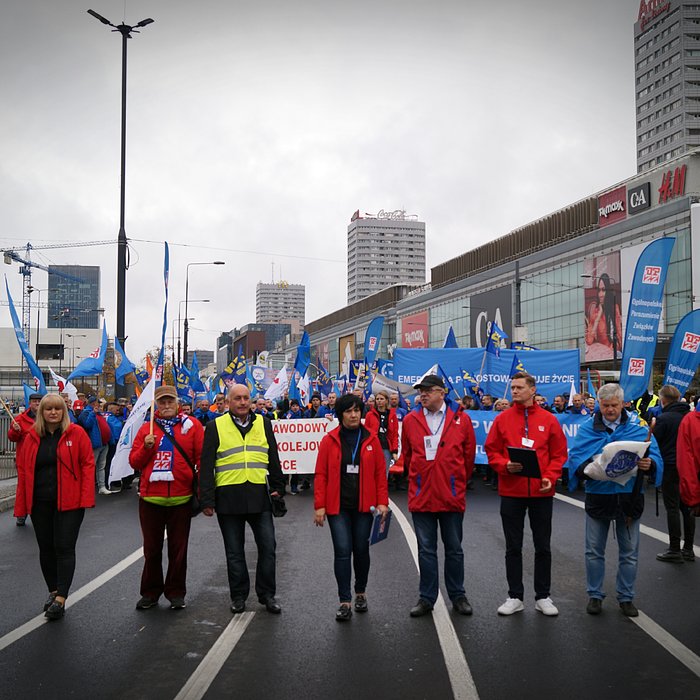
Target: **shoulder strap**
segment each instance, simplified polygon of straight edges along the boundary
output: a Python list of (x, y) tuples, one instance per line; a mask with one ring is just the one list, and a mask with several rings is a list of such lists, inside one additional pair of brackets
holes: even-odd
[(196, 470), (194, 465), (192, 461), (183, 448), (177, 441), (174, 435), (174, 429), (172, 434), (167, 433), (164, 428), (160, 421), (156, 420), (155, 422), (163, 431), (165, 435), (169, 438), (173, 445), (178, 451), (195, 474), (196, 474)]

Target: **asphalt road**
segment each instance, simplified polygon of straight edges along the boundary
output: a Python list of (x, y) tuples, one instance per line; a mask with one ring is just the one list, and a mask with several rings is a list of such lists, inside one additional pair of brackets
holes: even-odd
[[(504, 619), (495, 613), (507, 595), (497, 495), (479, 483), (469, 495), (464, 528), (466, 587), (475, 614), (465, 619), (450, 612), (413, 620), (407, 613), (417, 599), (418, 573), (406, 538), (396, 518), (388, 540), (373, 547), (368, 597), (371, 611), (340, 625), (333, 618), (337, 606), (329, 529), (312, 526), (312, 492), (287, 497), (288, 515), (276, 522), (278, 546), (278, 597), (284, 609), (280, 616), (271, 615), (251, 597), (244, 617), (230, 614), (222, 539), (215, 519), (195, 518), (190, 539), (187, 608), (176, 613), (163, 602), (151, 611), (135, 611), (142, 561), (134, 554), (141, 546), (135, 490), (99, 499), (96, 508), (87, 513), (80, 535), (72, 602), (61, 622), (46, 623), (39, 614), (46, 595), (32, 527), (16, 528), (11, 513), (0, 513), (0, 697), (13, 698), (310, 698), (474, 698), (654, 699), (667, 697), (700, 698), (700, 561), (678, 565), (658, 563), (654, 557), (665, 545), (648, 534), (642, 535), (636, 602), (648, 631), (618, 612), (611, 566), (606, 583), (609, 594), (600, 617), (587, 616), (583, 560), (583, 511), (574, 504), (557, 499), (554, 516), (552, 596), (561, 614), (548, 619), (534, 610), (531, 544), (525, 547), (526, 611)], [(665, 515), (656, 518), (649, 502), (642, 523), (664, 533)], [(405, 492), (391, 492), (396, 507), (408, 516)], [(249, 547), (249, 568), (254, 572), (255, 546)], [(616, 556), (616, 543), (610, 539), (609, 550)]]

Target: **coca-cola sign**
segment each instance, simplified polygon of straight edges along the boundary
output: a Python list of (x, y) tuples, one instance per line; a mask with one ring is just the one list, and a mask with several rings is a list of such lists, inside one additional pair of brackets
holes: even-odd
[(667, 13), (670, 9), (671, 3), (667, 0), (641, 0), (639, 9), (638, 20), (640, 26), (640, 30), (644, 30), (647, 25), (662, 14)]

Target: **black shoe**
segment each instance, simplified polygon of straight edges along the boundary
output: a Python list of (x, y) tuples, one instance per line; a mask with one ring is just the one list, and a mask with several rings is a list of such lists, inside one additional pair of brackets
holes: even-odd
[(350, 620), (352, 616), (352, 609), (350, 603), (341, 604), (336, 612), (335, 617), (336, 621), (342, 622)]
[(241, 613), (245, 610), (245, 600), (238, 598), (232, 601), (230, 608), (232, 613), (236, 614)]
[(621, 611), (625, 616), (630, 617), (637, 617), (639, 614), (638, 610), (634, 604), (630, 601), (625, 601), (619, 603)]
[(410, 617), (420, 617), (432, 612), (433, 606), (429, 603), (423, 599), (419, 599), (417, 603), (410, 611)]
[(356, 612), (360, 613), (364, 613), (368, 611), (368, 606), (367, 599), (365, 594), (357, 594), (355, 598), (354, 604), (354, 608)]
[(458, 597), (453, 603), (453, 608), (456, 613), (463, 615), (468, 616), (473, 614), (473, 610), (471, 605), (466, 597)]
[(276, 600), (273, 596), (263, 600), (258, 601), (267, 608), (266, 609), (269, 613), (276, 614), (280, 614), (282, 610), (281, 606)]
[(61, 619), (64, 615), (65, 611), (64, 604), (54, 600), (48, 608), (45, 613), (45, 617), (51, 620), (56, 620)]
[(598, 598), (590, 598), (587, 605), (586, 610), (587, 613), (593, 615), (599, 615), (602, 611), (602, 600)]
[(472, 479), (469, 479), (467, 482), (466, 489), (469, 490), (474, 490), (474, 484)]
[(683, 563), (684, 559), (680, 550), (668, 549), (662, 553), (656, 555), (656, 558), (658, 561), (674, 563)]
[(156, 605), (158, 601), (146, 596), (142, 596), (136, 604), (136, 610), (145, 610), (150, 608)]
[(184, 598), (174, 598), (170, 600), (170, 610), (180, 610), (186, 608), (186, 604)]
[(56, 594), (57, 593), (54, 592), (50, 593), (48, 598), (44, 604), (43, 609), (44, 612), (46, 612), (55, 600)]
[(681, 552), (683, 560), (687, 562), (694, 562), (695, 560), (694, 550), (691, 548), (683, 548)]
[(21, 527), (21, 526), (25, 526), (26, 520), (26, 516), (21, 516), (16, 518), (16, 526)]

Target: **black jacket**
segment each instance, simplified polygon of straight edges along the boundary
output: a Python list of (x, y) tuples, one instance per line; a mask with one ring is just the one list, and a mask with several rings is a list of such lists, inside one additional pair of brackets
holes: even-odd
[(689, 404), (678, 401), (670, 404), (663, 408), (661, 415), (656, 418), (656, 422), (653, 433), (658, 443), (664, 462), (664, 475), (671, 469), (676, 473), (676, 444), (678, 431), (681, 421), (690, 410)]

